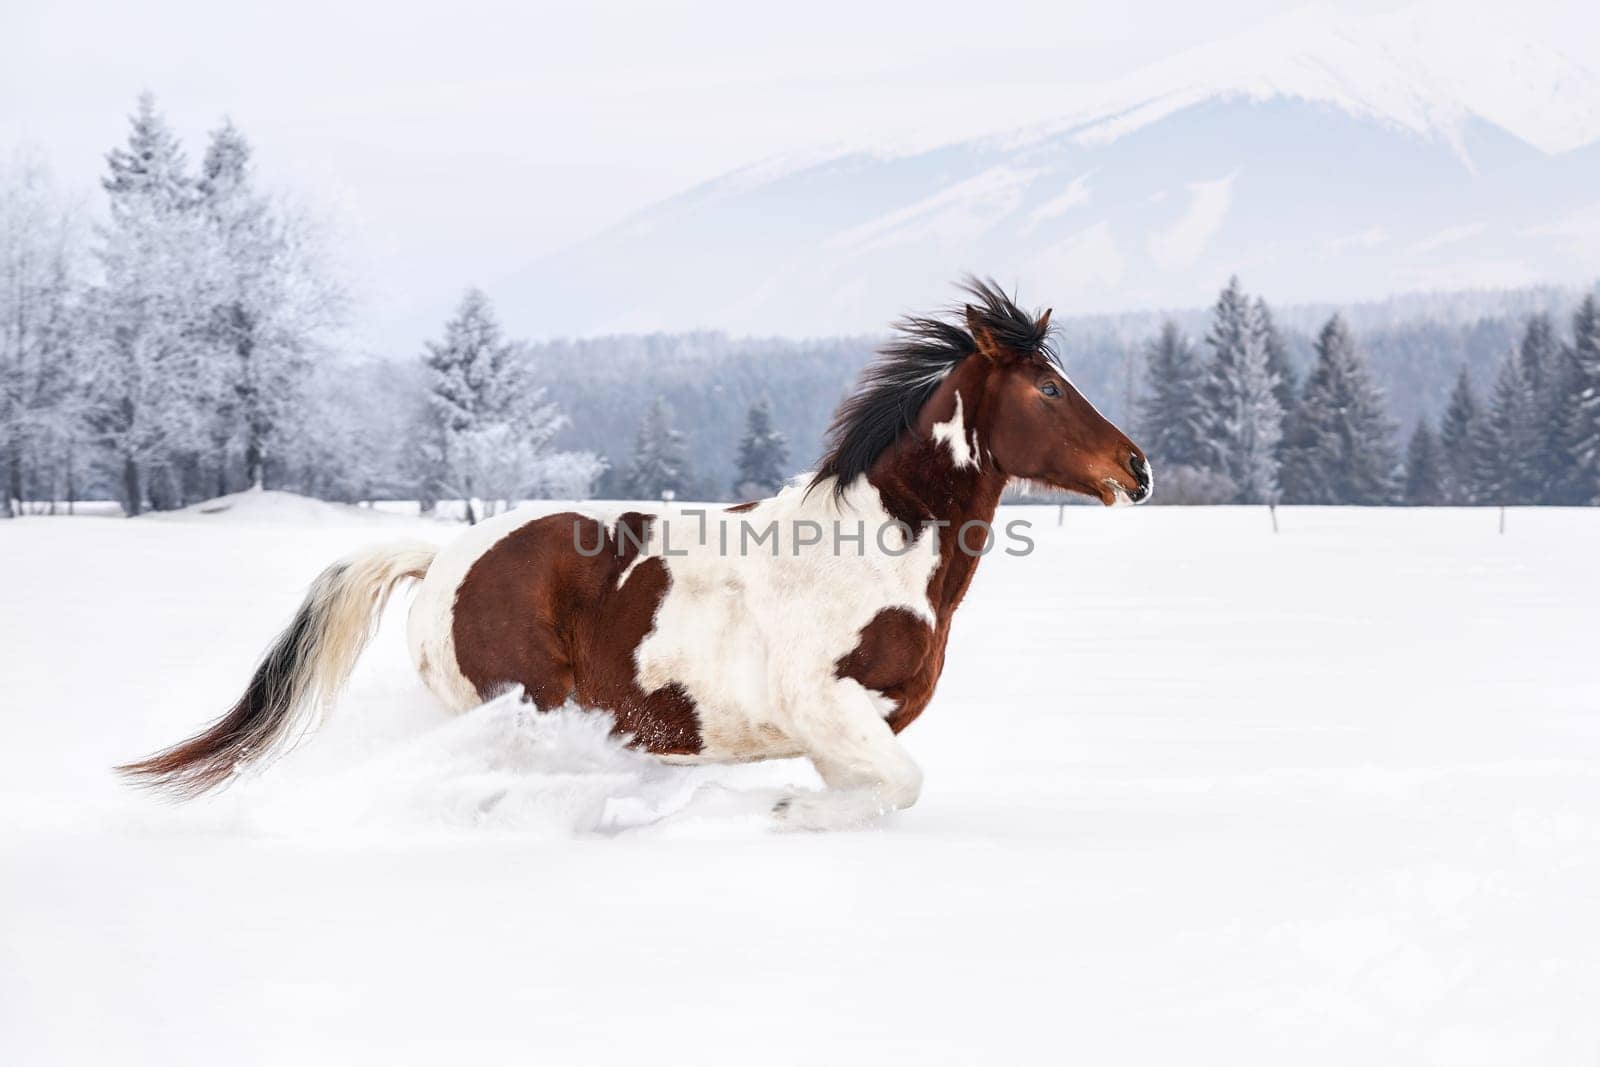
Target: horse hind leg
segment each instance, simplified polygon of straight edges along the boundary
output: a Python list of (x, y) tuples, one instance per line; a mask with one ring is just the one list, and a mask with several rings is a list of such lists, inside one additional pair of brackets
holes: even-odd
[(777, 800), (772, 814), (785, 828), (819, 830), (846, 829), (868, 825), (886, 814), (912, 806), (919, 797), (923, 774), (899, 741), (868, 692), (851, 679), (838, 681), (821, 705), (807, 715), (796, 731), (826, 788), (821, 791), (791, 791)]
[(562, 642), (552, 626), (540, 624), (532, 627), (515, 652), (515, 666), (511, 671), (519, 676), (515, 680), (522, 687), (530, 701), (543, 712), (564, 704), (574, 694), (575, 674)]
[(546, 621), (507, 626), (502, 603), (477, 603), (469, 598), (457, 599), (455, 588), (441, 583), (431, 588), (426, 582), (413, 603), (408, 623), (408, 644), (414, 664), (425, 685), (454, 713), (467, 711), (515, 686), (521, 686), (530, 700), (543, 711), (563, 704), (573, 690), (574, 674), (564, 646), (554, 627)]
[(552, 626), (536, 623), (510, 631), (496, 626), (492, 635), (468, 632), (459, 646), (453, 639), (439, 651), (450, 660), (438, 666), (426, 661), (427, 646), (417, 666), (432, 689), (445, 688), (447, 702), (464, 711), (519, 686), (528, 701), (543, 712), (562, 705), (573, 694), (575, 675), (564, 647)]

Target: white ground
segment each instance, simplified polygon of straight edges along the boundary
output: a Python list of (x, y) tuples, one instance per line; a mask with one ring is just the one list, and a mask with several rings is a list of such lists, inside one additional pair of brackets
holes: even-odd
[(642, 1063), (1521, 1064), (1594, 1066), (1600, 1053), (1600, 823), (1600, 511), (1514, 511), (1502, 537), (1491, 512), (1284, 510), (1276, 537), (1261, 510), (1083, 509), (1035, 511), (1037, 554), (987, 560), (957, 621), (943, 687), (906, 739), (928, 774), (923, 802), (880, 830), (827, 836), (774, 834), (732, 794), (703, 789), (688, 814), (618, 833), (676, 808), (709, 779), (741, 788), (811, 778), (799, 763), (717, 772), (661, 771), (597, 742), (579, 721), (531, 721), (504, 707), (445, 721), (411, 678), (392, 615), (333, 721), (277, 767), (210, 802), (175, 810), (123, 789), (106, 768), (180, 737), (227, 706), (311, 576), (339, 552), (394, 532), (445, 538), (453, 529), (395, 517), (265, 504), (228, 513), (148, 520), (29, 518), (0, 526), (0, 1064)]

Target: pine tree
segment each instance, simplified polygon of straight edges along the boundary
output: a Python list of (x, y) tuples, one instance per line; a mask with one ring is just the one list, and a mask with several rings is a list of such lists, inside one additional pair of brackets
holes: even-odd
[(1538, 462), (1536, 435), (1530, 388), (1523, 374), (1521, 361), (1513, 354), (1503, 362), (1484, 416), (1478, 420), (1472, 440), (1471, 455), (1475, 496), (1480, 503), (1514, 505), (1535, 503), (1538, 489), (1531, 468)]
[(1560, 347), (1549, 314), (1540, 313), (1532, 316), (1527, 321), (1518, 351), (1521, 373), (1533, 392), (1538, 392), (1555, 366)]
[(684, 436), (672, 426), (670, 410), (663, 397), (658, 397), (647, 411), (639, 429), (632, 462), (624, 473), (621, 486), (623, 494), (630, 499), (643, 500), (657, 499), (669, 491), (680, 497), (689, 495), (692, 485)]
[(1404, 498), (1406, 504), (1414, 506), (1437, 506), (1445, 503), (1443, 484), (1444, 475), (1438, 439), (1428, 419), (1424, 417), (1418, 423), (1409, 441), (1406, 458)]
[(1392, 441), (1394, 428), (1387, 416), (1382, 393), (1371, 380), (1343, 317), (1335, 314), (1324, 327), (1316, 342), (1317, 359), (1305, 386), (1285, 451), (1283, 474), (1284, 499), (1294, 503), (1379, 505), (1391, 502), (1395, 495), (1395, 470), (1397, 462)]
[(191, 205), (195, 186), (187, 171), (187, 160), (176, 136), (156, 108), (154, 95), (147, 91), (139, 96), (136, 112), (130, 118), (130, 129), (126, 145), (113, 148), (107, 156), (108, 173), (101, 183), (110, 196), (113, 213), (133, 207), (163, 211), (180, 211)]
[(1268, 367), (1266, 333), (1258, 305), (1247, 297), (1235, 276), (1221, 294), (1213, 312), (1213, 326), (1205, 339), (1214, 352), (1201, 393), (1205, 401), (1207, 446), (1210, 467), (1233, 481), (1238, 503), (1266, 503), (1278, 499), (1278, 462), (1276, 451), (1282, 432), (1282, 409), (1276, 397), (1277, 380)]
[(424, 358), (429, 380), (429, 439), (424, 452), (428, 470), (423, 498), (434, 502), (447, 495), (464, 498), (468, 522), (478, 521), (473, 499), (482, 497), (490, 508), (496, 500), (509, 500), (535, 488), (539, 480), (537, 467), (564, 421), (555, 407), (545, 402), (543, 391), (533, 388), (519, 345), (504, 338), (485, 293), (469, 288), (446, 326), (443, 341), (427, 343)]
[(1474, 455), (1478, 424), (1483, 414), (1467, 368), (1463, 365), (1453, 389), (1441, 424), (1440, 439), (1445, 503), (1453, 505), (1468, 505), (1480, 502), (1476, 489)]
[(241, 196), (248, 197), (252, 152), (248, 142), (230, 120), (225, 119), (220, 127), (212, 131), (196, 186), (197, 193), (201, 200), (213, 208)]
[(182, 503), (172, 491), (174, 463), (201, 441), (205, 400), (214, 395), (203, 346), (211, 272), (206, 261), (207, 241), (180, 146), (146, 93), (131, 119), (128, 143), (108, 155), (109, 172), (103, 183), (110, 201), (110, 224), (100, 231), (101, 285), (91, 294), (90, 309), (95, 337), (89, 356), (90, 426), (120, 468), (124, 512), (138, 515), (147, 499), (156, 508)]
[(440, 429), (447, 434), (463, 432), (504, 415), (511, 404), (519, 369), (515, 364), (516, 344), (505, 339), (485, 293), (472, 287), (465, 292), (453, 317), (447, 322), (443, 340), (426, 342), (424, 362), (430, 371), (430, 403)]
[(1205, 461), (1205, 428), (1201, 392), (1205, 371), (1193, 346), (1172, 320), (1163, 323), (1160, 335), (1148, 344), (1146, 351), (1146, 389), (1139, 408), (1140, 438), (1148, 455), (1157, 465), (1170, 468), (1202, 466)]
[(1561, 411), (1567, 376), (1565, 372), (1566, 357), (1548, 314), (1539, 313), (1529, 318), (1518, 351), (1521, 373), (1528, 392), (1526, 412), (1533, 425), (1528, 428), (1528, 440), (1541, 456), (1525, 465), (1529, 479), (1528, 494), (1532, 503), (1554, 503), (1569, 465), (1564, 456), (1566, 437)]
[(1288, 345), (1277, 326), (1265, 301), (1258, 297), (1256, 303), (1264, 333), (1269, 371), (1274, 375), (1277, 383), (1274, 391), (1286, 422), (1292, 418), (1296, 407), (1299, 390), (1298, 378), (1289, 355)]
[(1566, 449), (1571, 461), (1570, 502), (1588, 505), (1600, 504), (1600, 304), (1592, 293), (1585, 297), (1573, 319), (1573, 340), (1570, 352), (1570, 377), (1566, 385), (1566, 413), (1563, 420), (1566, 430)]
[(774, 494), (781, 488), (786, 478), (788, 451), (785, 436), (774, 427), (770, 403), (764, 395), (748, 410), (745, 432), (740, 444), (738, 459), (738, 474), (733, 490), (736, 497), (742, 499), (756, 499)]
[(341, 304), (339, 291), (318, 267), (303, 238), (287, 221), (274, 216), (266, 200), (252, 188), (249, 143), (229, 121), (212, 132), (196, 189), (197, 202), (207, 222), (213, 246), (212, 286), (216, 292), (207, 331), (216, 357), (216, 398), (213, 403), (210, 436), (219, 492), (226, 491), (229, 445), (241, 446), (245, 484), (259, 487), (265, 485), (269, 456), (283, 446), (295, 414), (303, 405), (319, 335), (337, 322)]

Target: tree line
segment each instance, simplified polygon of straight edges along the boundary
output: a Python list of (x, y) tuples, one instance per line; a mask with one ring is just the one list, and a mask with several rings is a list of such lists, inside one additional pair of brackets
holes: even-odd
[(1267, 503), (1375, 505), (1600, 504), (1600, 308), (1591, 292), (1573, 315), (1570, 334), (1563, 338), (1547, 313), (1527, 318), (1520, 345), (1505, 355), (1487, 400), (1481, 400), (1464, 364), (1438, 424), (1426, 413), (1417, 422), (1402, 456), (1384, 392), (1376, 385), (1344, 316), (1332, 314), (1315, 338), (1311, 368), (1301, 383), (1266, 302), (1245, 292), (1235, 276), (1220, 293), (1204, 338), (1205, 357), (1170, 319), (1146, 350), (1144, 390), (1138, 404), (1138, 437), (1163, 475), (1160, 496), (1170, 503)]
[(348, 313), (345, 291), (327, 264), (321, 231), (310, 217), (257, 188), (249, 141), (229, 120), (218, 123), (196, 167), (148, 93), (129, 118), (126, 140), (106, 154), (104, 221), (91, 226), (53, 191), (44, 167), (23, 157), (0, 172), (0, 517), (14, 515), (24, 501), (48, 501), (48, 508), (112, 494), (129, 516), (178, 507), (249, 487), (280, 487), (330, 499), (415, 498), (428, 511), (440, 500), (463, 500), (469, 521), (519, 498), (586, 498), (600, 483), (609, 491), (653, 498), (668, 490), (690, 497), (776, 489), (788, 474), (786, 446), (764, 398), (753, 406), (736, 484), (721, 487), (696, 480), (665, 403), (659, 402), (640, 429), (634, 455), (615, 468), (594, 451), (555, 447), (568, 421), (538, 382), (539, 368), (525, 344), (505, 338), (485, 294), (469, 289), (438, 339), (425, 343), (419, 360), (358, 363), (343, 358), (339, 337)]
[(106, 220), (89, 230), (54, 197), (41, 166), (21, 161), (7, 177), (0, 217), (0, 338), (0, 441), (4, 514), (25, 498), (74, 500), (111, 482), (128, 514), (185, 503), (263, 481), (271, 470), (314, 467), (326, 459), (318, 451), (338, 434), (321, 433), (319, 424), (335, 422), (329, 391), (312, 388), (318, 365), (345, 313), (344, 292), (325, 268), (317, 229), (306, 216), (261, 194), (252, 184), (249, 143), (226, 120), (212, 131), (199, 167), (190, 168), (184, 149), (146, 94), (131, 117), (126, 142), (109, 152), (101, 185), (106, 198)]
[(786, 440), (773, 424), (770, 402), (763, 396), (749, 408), (737, 458), (738, 475), (730, 487), (711, 485), (696, 476), (685, 436), (674, 427), (671, 409), (661, 396), (653, 401), (640, 423), (629, 461), (615, 467), (593, 452), (556, 450), (551, 443), (568, 421), (534, 379), (535, 366), (523, 345), (505, 339), (486, 295), (475, 289), (467, 291), (440, 340), (425, 345), (426, 417), (419, 423), (417, 465), (424, 511), (441, 499), (463, 499), (468, 522), (477, 520), (480, 501), (485, 512), (529, 496), (576, 500), (589, 496), (599, 483), (605, 495), (629, 499), (715, 499), (727, 494), (753, 498), (776, 492), (789, 474)]
[[(108, 153), (100, 184), (105, 210), (93, 226), (54, 192), (42, 167), (24, 161), (0, 171), (0, 514), (111, 495), (127, 513), (174, 508), (256, 485), (334, 500), (464, 501), (468, 520), (529, 497), (749, 499), (776, 491), (814, 452), (832, 407), (871, 357), (877, 338), (733, 339), (717, 334), (646, 335), (526, 344), (506, 337), (485, 294), (469, 289), (439, 334), (408, 358), (354, 359), (342, 339), (349, 305), (314, 218), (257, 186), (249, 140), (228, 120), (217, 124), (196, 165), (148, 95), (130, 116), (126, 139)], [(1159, 323), (1139, 315), (1063, 321), (1063, 347), (1076, 382), (1115, 419), (1130, 421), (1158, 467), (1157, 501), (1391, 504), (1600, 504), (1600, 317), (1591, 294), (1566, 323), (1541, 312), (1453, 324), (1444, 315), (1385, 326), (1359, 306), (1360, 339), (1343, 314), (1332, 314), (1314, 337), (1281, 328), (1266, 303), (1231, 280), (1202, 324), (1200, 311)], [(1472, 380), (1503, 350), (1486, 396)], [(1400, 449), (1397, 411), (1415, 430)], [(1179, 323), (1204, 334), (1197, 345)]]

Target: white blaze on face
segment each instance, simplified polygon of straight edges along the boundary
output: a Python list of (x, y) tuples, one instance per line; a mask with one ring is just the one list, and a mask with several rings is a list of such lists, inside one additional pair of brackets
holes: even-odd
[(935, 424), (932, 429), (932, 436), (935, 442), (942, 442), (949, 447), (955, 465), (958, 469), (975, 465), (976, 450), (965, 431), (961, 393), (958, 389), (955, 394), (955, 409), (949, 421)]

